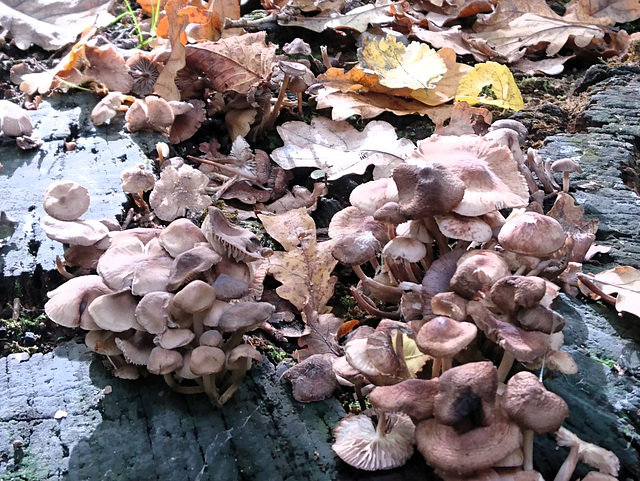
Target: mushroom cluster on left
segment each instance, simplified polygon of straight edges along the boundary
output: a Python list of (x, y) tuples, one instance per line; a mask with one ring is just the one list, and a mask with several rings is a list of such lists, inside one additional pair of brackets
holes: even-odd
[[(143, 227), (121, 230), (119, 225), (108, 221), (79, 220), (89, 207), (90, 198), (87, 189), (73, 181), (54, 182), (45, 193), (44, 207), (47, 215), (41, 222), (47, 236), (66, 245), (64, 264), (75, 266), (85, 275), (74, 276), (68, 273), (60, 260), (59, 268), (70, 280), (49, 293), (45, 311), (54, 322), (67, 327), (80, 327), (88, 331), (85, 341), (88, 348), (107, 357), (117, 377), (135, 379), (146, 373), (161, 375), (174, 390), (185, 393), (206, 393), (216, 408), (222, 406), (238, 388), (254, 361), (261, 362), (263, 356), (251, 345), (243, 343), (243, 334), (257, 328), (271, 317), (275, 309), (273, 305), (259, 301), (262, 291), (260, 271), (265, 251), (254, 234), (230, 223), (219, 209), (209, 206), (201, 228), (185, 218), (176, 219), (165, 228)], [(134, 188), (134, 201), (142, 202), (142, 189)]]

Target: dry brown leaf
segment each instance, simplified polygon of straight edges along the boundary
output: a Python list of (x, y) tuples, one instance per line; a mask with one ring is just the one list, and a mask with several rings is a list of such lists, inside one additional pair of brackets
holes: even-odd
[(331, 255), (332, 241), (317, 243), (316, 238), (316, 230), (314, 221), (307, 213), (306, 208), (300, 208), (282, 214), (271, 216), (263, 214), (258, 215), (268, 234), (278, 241), (286, 250), (286, 252), (274, 252), (269, 259), (269, 274), (283, 284), (276, 289), (276, 293), (282, 298), (291, 302), (301, 313), (305, 322), (320, 314), (327, 314), (332, 309), (326, 305), (333, 294), (337, 278), (330, 275), (338, 261)]
[(154, 86), (154, 94), (155, 94), (167, 101), (179, 101), (181, 96), (175, 82), (177, 72), (185, 66), (185, 49), (180, 38), (189, 21), (189, 16), (180, 14), (179, 9), (182, 6), (180, 0), (169, 0), (166, 5), (165, 8), (169, 22), (169, 31), (170, 55)]
[[(630, 266), (623, 266), (601, 272), (590, 278), (595, 284), (599, 288), (606, 294), (611, 295), (616, 294), (615, 299), (615, 306), (618, 312), (628, 312), (640, 318), (640, 271)], [(584, 285), (579, 284), (580, 289), (585, 293), (597, 299), (597, 295), (585, 291)]]
[(536, 61), (523, 58), (512, 64), (512, 68), (520, 71), (528, 75), (535, 75), (541, 73), (549, 75), (559, 75), (564, 69), (564, 63), (576, 56), (571, 55), (570, 56), (566, 56), (544, 59)]
[(74, 41), (86, 28), (107, 26), (114, 18), (108, 11), (112, 4), (112, 0), (4, 0), (0, 5), (0, 25), (11, 33), (13, 43), (21, 50), (28, 50), (32, 43), (48, 50), (57, 50)]
[(601, 28), (592, 24), (568, 20), (558, 15), (548, 6), (544, 0), (502, 0), (492, 14), (478, 16), (478, 20), (474, 26), (475, 33), (470, 36), (476, 42), (484, 42), (493, 53), (508, 62), (513, 62), (519, 59), (524, 55), (527, 48), (545, 50), (546, 55), (550, 57), (558, 53), (570, 39), (577, 48), (586, 48), (595, 39), (602, 39), (605, 33)]
[(625, 23), (634, 21), (640, 17), (640, 3), (636, 0), (572, 0), (566, 7), (566, 12), (563, 18), (583, 22), (606, 26), (611, 26), (617, 23)]
[(457, 102), (454, 106), (451, 112), (451, 116), (449, 124), (445, 127), (443, 123), (438, 123), (434, 133), (441, 135), (484, 135), (487, 131), (492, 122), (492, 114), (487, 108), (478, 108), (469, 106), (466, 102)]
[(338, 356), (343, 352), (337, 341), (337, 333), (343, 324), (343, 320), (331, 314), (320, 314), (316, 320), (307, 325), (306, 333), (298, 339), (298, 345), (305, 348), (294, 353), (295, 360), (301, 361), (314, 354), (330, 353)]
[(547, 215), (557, 220), (560, 224), (565, 232), (573, 234), (579, 233), (584, 234), (596, 234), (598, 229), (599, 219), (597, 218), (587, 221), (584, 216), (584, 209), (582, 206), (575, 204), (574, 198), (570, 195), (564, 192), (560, 192), (552, 208)]
[(392, 112), (396, 115), (426, 115), (435, 123), (447, 120), (450, 116), (452, 105), (441, 105), (434, 107), (426, 105), (421, 102), (408, 100), (398, 97), (372, 92), (360, 94), (353, 92), (343, 93), (334, 89), (321, 89), (317, 95), (317, 109), (332, 107), (332, 120), (344, 120), (353, 115), (359, 115), (366, 119), (374, 118), (386, 111)]
[(212, 82), (216, 90), (223, 92), (231, 90), (241, 93), (247, 93), (252, 88), (266, 81), (270, 76), (276, 59), (275, 56), (276, 46), (270, 43), (265, 45), (266, 32), (257, 32), (234, 37), (224, 38), (216, 42), (204, 42), (186, 47), (186, 56), (188, 65), (203, 71)]
[(405, 159), (414, 149), (413, 143), (406, 139), (399, 139), (393, 126), (387, 122), (379, 121), (370, 122), (361, 132), (346, 122), (340, 122), (321, 117), (315, 117), (310, 124), (299, 121), (287, 122), (277, 128), (279, 134), (283, 140), (285, 145), (272, 151), (271, 158), (283, 169), (292, 169), (298, 167), (313, 167), (321, 170), (312, 173), (310, 177), (319, 178), (325, 176), (331, 181), (348, 174), (363, 174), (369, 165), (376, 165), (377, 172), (373, 172), (376, 178), (380, 170), (388, 171)]
[(377, 24), (389, 22), (394, 18), (389, 15), (390, 8), (390, 4), (368, 4), (354, 9), (344, 14), (331, 14), (319, 15), (311, 17), (300, 16), (282, 18), (278, 20), (279, 24), (285, 26), (299, 26), (317, 32), (321, 32), (329, 28), (337, 30), (355, 30), (359, 32), (365, 31), (369, 24)]

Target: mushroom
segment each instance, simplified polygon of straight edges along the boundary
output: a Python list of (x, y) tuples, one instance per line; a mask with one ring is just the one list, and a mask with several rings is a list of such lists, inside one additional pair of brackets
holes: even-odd
[(146, 331), (152, 334), (162, 334), (168, 327), (170, 307), (174, 295), (166, 292), (158, 291), (154, 291), (146, 294), (137, 305), (135, 311), (135, 315), (138, 322)]
[(459, 261), (454, 275), (450, 281), (450, 288), (457, 294), (469, 300), (476, 300), (485, 297), (493, 285), (501, 279), (511, 274), (508, 264), (500, 254), (492, 251), (479, 250), (481, 251), (472, 251), (462, 256)]
[(166, 375), (180, 369), (183, 363), (183, 357), (178, 351), (164, 349), (160, 347), (154, 347), (150, 354), (147, 366), (148, 371), (153, 374)]
[(492, 302), (506, 314), (512, 315), (521, 308), (530, 308), (536, 306), (542, 299), (546, 292), (546, 281), (540, 277), (532, 276), (505, 276), (496, 282), (492, 287), (490, 291), (490, 298)]
[(310, 402), (321, 401), (329, 398), (338, 387), (338, 382), (334, 374), (332, 366), (333, 356), (322, 354), (313, 354), (284, 372), (282, 377), (291, 382), (293, 389), (293, 397), (300, 402)]
[(12, 102), (5, 100), (0, 100), (0, 132), (1, 132), (8, 136), (17, 137), (26, 135), (27, 136), (31, 135), (33, 128), (28, 112)]
[(310, 70), (304, 65), (298, 62), (284, 61), (280, 60), (278, 64), (279, 68), (284, 72), (284, 78), (281, 84), (278, 97), (265, 122), (265, 128), (270, 130), (274, 126), (285, 98), (287, 89), (290, 83), (295, 86), (295, 90), (298, 97), (299, 112), (301, 112), (302, 98), (302, 92), (307, 89), (301, 87), (304, 85), (311, 85), (314, 81), (314, 77)]
[(258, 238), (253, 233), (248, 230), (232, 225), (220, 210), (214, 207), (209, 207), (207, 216), (202, 225), (202, 231), (206, 238), (216, 250), (219, 253), (233, 259), (238, 262), (249, 262), (261, 258), (263, 250)]
[(117, 356), (122, 354), (122, 352), (118, 347), (116, 343), (116, 338), (114, 333), (110, 331), (98, 330), (91, 330), (86, 333), (85, 338), (85, 346), (92, 351), (107, 356)]
[(147, 96), (144, 100), (136, 99), (125, 115), (126, 124), (125, 127), (130, 132), (135, 132), (143, 130), (157, 131), (168, 137), (170, 131), (175, 119), (173, 112), (168, 102), (161, 98), (154, 96)]
[(252, 360), (258, 362), (262, 362), (262, 354), (249, 344), (243, 344), (236, 347), (227, 354), (226, 363), (226, 369), (232, 371), (230, 378), (221, 389), (220, 404), (223, 405), (227, 402), (239, 387), (247, 372), (251, 368)]
[(84, 187), (76, 182), (70, 181), (58, 181), (50, 184), (45, 191), (44, 196), (43, 207), (46, 213), (58, 220), (65, 221), (73, 221), (78, 219), (88, 210), (90, 202), (90, 198), (88, 190)]
[(213, 266), (222, 260), (222, 256), (213, 249), (208, 242), (198, 244), (192, 248), (177, 255), (172, 264), (167, 283), (167, 290), (172, 291), (176, 290), (181, 286), (194, 279), (200, 274), (209, 272)]
[(99, 101), (93, 109), (90, 116), (92, 122), (96, 127), (104, 124), (111, 119), (116, 116), (117, 112), (121, 110), (127, 110), (127, 107), (121, 107), (124, 99), (131, 97), (126, 97), (120, 92), (110, 92)]
[(178, 255), (193, 248), (197, 244), (203, 242), (207, 242), (207, 240), (199, 227), (189, 220), (185, 218), (179, 218), (170, 223), (166, 228), (162, 230), (158, 238), (161, 246), (175, 259)]
[(569, 481), (579, 460), (597, 469), (601, 472), (615, 477), (618, 475), (619, 467), (619, 460), (616, 455), (612, 452), (596, 445), (584, 441), (562, 426), (556, 433), (557, 442), (559, 446), (565, 446), (570, 448), (570, 452), (557, 473), (553, 481)]
[(433, 417), (435, 397), (438, 392), (439, 384), (439, 379), (423, 380), (425, 379), (408, 379), (390, 386), (377, 386), (370, 392), (369, 399), (374, 408), (379, 411), (390, 412), (402, 412), (410, 416), (414, 423)]
[(523, 448), (524, 456), (523, 469), (528, 470), (533, 470), (533, 432), (540, 434), (557, 431), (561, 426), (565, 418), (569, 416), (569, 409), (565, 401), (559, 396), (548, 391), (533, 373), (523, 371), (514, 375), (508, 382), (502, 398), (501, 405), (506, 414), (523, 429)]
[(169, 140), (173, 145), (189, 139), (197, 132), (206, 116), (205, 105), (202, 100), (193, 99), (186, 102), (169, 101), (169, 103), (174, 115), (174, 121), (171, 126), (169, 133)]
[(275, 312), (275, 308), (272, 304), (264, 302), (239, 302), (229, 306), (221, 314), (217, 324), (216, 329), (223, 333), (231, 333), (230, 337), (224, 345), (224, 349), (227, 353), (240, 344), (244, 333), (255, 329), (270, 318), (271, 315)]
[(125, 193), (131, 194), (137, 204), (147, 210), (149, 209), (146, 203), (143, 199), (143, 193), (152, 189), (155, 185), (155, 178), (152, 172), (146, 170), (143, 164), (138, 166), (123, 170), (120, 177), (122, 189)]
[(376, 257), (381, 248), (381, 244), (371, 232), (365, 231), (342, 236), (334, 242), (331, 251), (332, 256), (341, 263), (352, 268), (358, 277), (364, 282), (370, 279), (362, 270), (360, 266), (368, 261), (376, 259)]
[(152, 341), (152, 337), (148, 333), (141, 331), (136, 331), (134, 335), (128, 338), (120, 337), (116, 337), (115, 343), (122, 353), (127, 363), (134, 365), (141, 366), (148, 365), (151, 353), (155, 346)]
[(130, 92), (141, 97), (145, 97), (153, 93), (154, 87), (159, 75), (159, 72), (155, 63), (150, 60), (142, 53), (138, 53), (128, 59), (126, 63), (129, 69), (129, 74), (133, 79), (133, 85)]
[(165, 221), (172, 221), (178, 217), (183, 216), (187, 210), (200, 212), (212, 203), (211, 198), (204, 193), (209, 180), (205, 174), (187, 165), (182, 165), (178, 170), (168, 164), (162, 171), (160, 177), (149, 197), (149, 203), (156, 216)]
[(583, 173), (583, 172), (579, 164), (576, 160), (569, 158), (565, 158), (554, 161), (551, 165), (551, 170), (554, 172), (563, 172), (563, 192), (568, 193), (569, 189), (569, 174), (572, 173)]
[(410, 237), (401, 236), (397, 236), (387, 243), (382, 252), (384, 263), (388, 270), (398, 282), (407, 281), (413, 282), (417, 284), (421, 282), (422, 275), (416, 264), (426, 256), (427, 250), (423, 243)]
[(207, 314), (207, 310), (212, 306), (216, 298), (215, 290), (208, 284), (200, 280), (195, 280), (187, 285), (175, 295), (171, 303), (171, 310), (177, 309), (177, 310), (189, 313), (193, 316), (193, 331), (198, 340), (204, 331), (203, 321)]
[(49, 300), (44, 306), (45, 312), (50, 319), (60, 325), (73, 328), (78, 327), (89, 330), (99, 329), (92, 317), (87, 308), (91, 305), (93, 301), (101, 296), (113, 292), (103, 282), (99, 275), (87, 275), (78, 277), (71, 279), (54, 290), (47, 293)]
[(121, 291), (101, 296), (97, 298), (88, 306), (88, 310), (95, 323), (102, 329), (117, 332), (123, 332), (131, 329), (144, 330), (142, 326), (137, 322), (135, 315), (137, 304), (137, 300), (131, 293), (130, 289), (126, 289)]
[(109, 231), (107, 227), (99, 221), (92, 220), (82, 221), (84, 220), (64, 221), (59, 220), (48, 215), (43, 217), (40, 224), (42, 229), (49, 238), (64, 244), (87, 246), (95, 244), (103, 239), (108, 235)]
[(335, 442), (331, 447), (341, 459), (350, 465), (362, 470), (371, 471), (386, 469), (392, 469), (404, 465), (413, 453), (414, 435), (414, 426), (407, 415), (398, 413), (380, 413), (376, 422), (366, 414), (346, 416), (334, 429)]
[(443, 316), (439, 316), (430, 320), (421, 327), (416, 338), (416, 342), (421, 351), (433, 357), (432, 378), (438, 377), (441, 371), (443, 373), (452, 367), (452, 358), (465, 348), (475, 339), (478, 329), (474, 324), (467, 322), (457, 322), (450, 318)]
[(218, 390), (215, 384), (213, 375), (221, 373), (225, 368), (225, 354), (220, 348), (208, 346), (198, 346), (192, 351), (189, 366), (190, 371), (194, 374), (202, 377), (204, 392), (206, 393), (213, 405), (217, 408), (221, 407)]

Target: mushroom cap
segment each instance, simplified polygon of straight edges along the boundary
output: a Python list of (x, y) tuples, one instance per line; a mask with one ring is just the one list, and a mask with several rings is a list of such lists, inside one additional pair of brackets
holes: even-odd
[(70, 181), (57, 181), (49, 185), (45, 191), (44, 196), (43, 207), (46, 213), (56, 219), (63, 221), (72, 221), (77, 219), (83, 215), (88, 209), (90, 204), (90, 198), (88, 190), (84, 187), (76, 182)]
[(12, 102), (5, 100), (0, 100), (0, 132), (1, 132), (8, 136), (17, 137), (26, 135), (27, 136), (31, 135), (33, 128), (28, 112)]
[(214, 207), (209, 207), (207, 216), (202, 225), (202, 232), (217, 252), (223, 255), (234, 259), (239, 262), (243, 261), (248, 262), (261, 258), (262, 254), (262, 247), (258, 238), (249, 230), (232, 225), (224, 215), (221, 210)]
[(282, 376), (287, 380), (291, 382), (293, 389), (293, 397), (299, 402), (310, 402), (321, 401), (329, 398), (338, 387), (338, 383), (332, 368), (333, 356), (322, 354), (314, 354), (287, 370)]
[(480, 218), (472, 217), (466, 217), (455, 214), (451, 215), (436, 215), (435, 218), (439, 229), (445, 237), (469, 241), (482, 242), (487, 242), (492, 238), (493, 234), (492, 228)]
[(144, 330), (137, 321), (135, 315), (137, 304), (137, 300), (128, 289), (117, 292), (101, 296), (96, 299), (88, 306), (88, 310), (95, 323), (102, 329), (117, 332), (123, 332), (131, 329)]
[(167, 328), (170, 316), (170, 306), (174, 296), (173, 294), (160, 291), (147, 293), (140, 301), (135, 310), (135, 315), (138, 322), (146, 331), (152, 334), (162, 334)]
[(251, 367), (251, 360), (261, 363), (263, 359), (261, 353), (254, 347), (249, 344), (240, 344), (233, 349), (227, 354), (226, 361), (226, 368), (230, 370), (243, 369)]
[(478, 329), (474, 324), (467, 322), (459, 322), (444, 316), (439, 316), (430, 320), (421, 327), (416, 339), (416, 342), (421, 351), (435, 358), (452, 357), (468, 346), (475, 339)]
[(219, 274), (213, 284), (213, 287), (216, 292), (216, 298), (225, 301), (229, 301), (234, 299), (238, 299), (244, 296), (248, 293), (248, 286), (244, 281), (235, 279), (227, 274)]
[(550, 334), (561, 331), (565, 325), (565, 321), (563, 316), (551, 309), (540, 305), (518, 311), (516, 317), (518, 325), (524, 329), (530, 331), (539, 331), (546, 334)]
[(429, 465), (439, 470), (455, 473), (462, 476), (469, 475), (475, 471), (488, 468), (499, 462), (507, 454), (518, 448), (520, 444), (520, 430), (517, 424), (511, 422), (497, 410), (498, 415), (490, 425), (473, 429), (462, 434), (458, 434), (453, 427), (438, 423), (436, 419), (429, 419), (421, 422), (417, 425), (415, 434), (417, 447)]
[(402, 363), (394, 349), (392, 339), (388, 332), (375, 331), (367, 336), (366, 338), (350, 340), (345, 346), (345, 356), (350, 365), (359, 371), (369, 380), (376, 385), (391, 385), (411, 377), (406, 365), (406, 363)]
[(344, 265), (350, 266), (362, 264), (375, 257), (382, 247), (372, 232), (365, 231), (342, 236), (334, 242), (331, 252), (332, 256)]
[(492, 287), (490, 291), (490, 297), (492, 302), (506, 314), (511, 314), (522, 308), (527, 308), (535, 306), (544, 296), (546, 292), (546, 283), (544, 279), (534, 276), (506, 276), (496, 282)]
[(180, 369), (183, 364), (183, 357), (178, 351), (164, 349), (160, 347), (154, 347), (150, 354), (147, 366), (148, 371), (153, 374), (164, 375)]
[(159, 75), (156, 65), (143, 54), (139, 53), (128, 59), (126, 63), (129, 69), (129, 74), (133, 79), (133, 85), (131, 88), (131, 92), (137, 96), (144, 97), (153, 93), (154, 87)]
[(398, 225), (403, 223), (407, 221), (407, 218), (401, 214), (400, 209), (400, 205), (396, 202), (392, 201), (384, 204), (374, 212), (373, 216), (374, 220), (385, 223)]
[(191, 353), (191, 358), (189, 368), (192, 373), (199, 376), (211, 374), (216, 374), (223, 371), (225, 367), (225, 353), (219, 347), (205, 346), (197, 346)]
[(439, 377), (439, 393), (435, 396), (434, 415), (439, 423), (454, 427), (460, 432), (467, 430), (472, 427), (487, 426), (494, 422), (496, 394), (498, 385), (497, 370), (493, 363), (487, 361), (468, 363), (449, 369)]
[(215, 330), (207, 330), (200, 336), (199, 343), (202, 346), (220, 347), (223, 345), (224, 341), (221, 333)]
[(122, 338), (116, 338), (115, 343), (121, 351), (128, 364), (139, 365), (147, 365), (154, 346), (152, 338), (149, 334), (141, 331), (137, 331), (134, 335), (126, 339)]
[(383, 178), (361, 184), (354, 188), (350, 195), (349, 200), (352, 206), (356, 207), (362, 212), (370, 216), (374, 215), (375, 211), (388, 202), (395, 202), (398, 198), (398, 192), (395, 184), (391, 178)]
[(112, 292), (103, 282), (99, 275), (88, 275), (86, 276), (80, 276), (69, 280), (56, 289), (47, 293), (49, 300), (44, 306), (45, 312), (49, 318), (58, 324), (67, 327), (75, 328), (80, 326), (86, 329), (98, 329), (87, 308), (97, 298), (101, 296)]
[(162, 230), (158, 238), (161, 246), (175, 259), (181, 253), (191, 249), (198, 243), (207, 242), (207, 240), (199, 227), (189, 220), (185, 218), (175, 219), (167, 228)]
[(229, 306), (221, 314), (216, 328), (221, 332), (248, 331), (252, 330), (258, 327), (269, 318), (275, 311), (275, 306), (269, 303), (263, 302), (239, 302)]
[(92, 351), (102, 355), (113, 356), (121, 355), (122, 351), (118, 347), (116, 343), (116, 338), (114, 333), (110, 331), (98, 330), (93, 330), (86, 333), (85, 338), (85, 345)]
[(489, 131), (505, 128), (515, 131), (518, 135), (520, 143), (524, 142), (528, 134), (528, 130), (525, 125), (520, 122), (516, 120), (510, 119), (501, 119), (492, 123), (490, 127), (489, 126)]
[(109, 232), (107, 227), (99, 221), (91, 220), (84, 221), (80, 220), (68, 221), (62, 221), (48, 215), (41, 218), (41, 226), (45, 233), (51, 239), (66, 244), (88, 246), (96, 243), (105, 238)]
[(203, 281), (199, 280), (195, 280), (186, 285), (183, 289), (176, 294), (172, 302), (172, 308), (175, 307), (185, 312), (192, 314), (203, 312), (211, 307), (216, 299), (215, 290), (210, 285)]
[(145, 170), (144, 165), (130, 168), (123, 170), (120, 177), (122, 189), (125, 193), (133, 193), (137, 194), (141, 192), (151, 190), (155, 184), (155, 178), (152, 172)]
[(398, 413), (385, 413), (387, 428), (385, 433), (378, 432), (371, 418), (364, 414), (348, 416), (341, 420), (334, 429), (335, 442), (331, 447), (341, 459), (350, 465), (362, 470), (371, 471), (390, 469), (404, 465), (413, 453), (414, 435), (414, 426), (408, 416)]
[(201, 100), (193, 99), (186, 102), (171, 101), (169, 104), (173, 111), (175, 118), (170, 130), (169, 136), (169, 140), (173, 145), (189, 139), (197, 132), (206, 116), (206, 112), (204, 108), (205, 103)]
[(595, 468), (604, 473), (614, 476), (618, 476), (619, 466), (619, 458), (612, 452), (594, 444), (588, 443), (582, 440), (570, 431), (562, 426), (556, 433), (556, 438), (558, 446), (572, 446), (578, 444), (579, 446), (580, 460), (590, 466)]
[(375, 220), (371, 215), (366, 214), (354, 206), (349, 206), (336, 213), (331, 219), (328, 230), (329, 237), (337, 240), (345, 236), (352, 234), (361, 234), (365, 232), (369, 232), (373, 234), (376, 239), (382, 243), (389, 242), (388, 230), (384, 224)]
[(453, 292), (442, 292), (434, 295), (431, 299), (431, 306), (433, 313), (439, 316), (445, 316), (451, 318), (456, 321), (465, 321), (467, 318), (466, 308), (468, 303), (468, 300)]
[(115, 92), (110, 92), (96, 104), (91, 113), (90, 119), (95, 126), (99, 126), (116, 116), (119, 107), (121, 106), (123, 94), (117, 91)]
[(369, 399), (373, 407), (378, 410), (386, 412), (402, 412), (410, 416), (413, 421), (416, 422), (432, 417), (434, 408), (435, 397), (438, 392), (439, 378), (429, 380), (417, 379), (408, 379), (390, 386), (377, 386), (371, 391)]
[(532, 430), (539, 434), (557, 431), (561, 426), (565, 418), (569, 417), (569, 409), (565, 401), (559, 396), (547, 390), (534, 373), (523, 371), (516, 374), (509, 380), (501, 401), (503, 409), (507, 415), (523, 429)]
[(142, 130), (156, 131), (168, 136), (172, 125), (175, 119), (172, 109), (166, 100), (155, 96), (148, 96), (144, 99), (136, 99), (125, 115), (126, 124), (125, 127), (130, 132), (136, 132)]
[(209, 178), (201, 172), (185, 164), (178, 168), (168, 165), (161, 170), (160, 179), (156, 183), (149, 197), (149, 204), (158, 218), (165, 221), (171, 221), (185, 214), (187, 210), (198, 212), (208, 207), (212, 201), (210, 197), (205, 194), (205, 189), (209, 182)]
[(560, 223), (551, 217), (534, 212), (526, 212), (507, 219), (498, 236), (499, 243), (505, 250), (520, 254), (538, 257), (547, 257), (564, 246), (566, 235)]
[(551, 164), (551, 170), (554, 172), (582, 173), (584, 173), (579, 164), (576, 160), (569, 158), (563, 158), (555, 161)]
[(176, 349), (180, 347), (183, 347), (191, 343), (195, 337), (195, 335), (191, 329), (176, 328), (178, 329), (168, 329), (156, 337), (156, 343), (165, 349)]
[(289, 43), (286, 43), (283, 48), (284, 52), (290, 55), (303, 55), (308, 56), (312, 54), (312, 51), (310, 45), (299, 38), (296, 38)]
[(463, 297), (471, 300), (483, 297), (497, 281), (511, 274), (508, 264), (500, 254), (492, 251), (480, 250), (482, 251), (472, 251), (460, 258), (455, 272), (450, 281), (450, 287), (454, 292)]
[(418, 262), (426, 256), (427, 252), (425, 245), (421, 242), (410, 237), (401, 236), (397, 236), (385, 245), (383, 249), (383, 256), (390, 257), (394, 259), (403, 259), (414, 263)]
[(173, 261), (167, 282), (167, 290), (172, 291), (176, 290), (191, 279), (195, 278), (199, 274), (208, 271), (214, 265), (222, 260), (222, 256), (213, 249), (208, 242), (198, 244), (192, 248), (177, 255)]
[(392, 174), (398, 190), (398, 202), (400, 206), (400, 213), (408, 219), (418, 219), (433, 215), (450, 213), (462, 200), (466, 189), (465, 184), (454, 174), (441, 164), (430, 163), (425, 165), (418, 165), (401, 164), (395, 167)]

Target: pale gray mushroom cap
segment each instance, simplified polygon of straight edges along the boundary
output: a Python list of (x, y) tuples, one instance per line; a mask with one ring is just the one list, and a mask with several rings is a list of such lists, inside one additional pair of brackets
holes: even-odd
[(138, 331), (128, 339), (116, 338), (115, 343), (122, 352), (127, 362), (130, 364), (142, 366), (147, 364), (154, 346), (151, 335), (145, 332)]
[(143, 165), (123, 170), (121, 174), (121, 182), (122, 190), (127, 193), (137, 194), (141, 192), (151, 190), (155, 184), (155, 178), (152, 172), (145, 170)]
[(113, 292), (103, 282), (99, 276), (95, 275), (89, 275), (87, 276), (82, 276), (71, 279), (56, 289), (47, 293), (47, 295), (50, 299), (45, 305), (45, 311), (49, 318), (58, 324), (67, 327), (75, 328), (80, 326), (86, 329), (98, 329), (87, 308), (97, 298), (101, 296)]
[(156, 336), (155, 342), (165, 349), (175, 349), (186, 346), (191, 343), (195, 337), (195, 335), (191, 329), (179, 329), (168, 329), (160, 335)]
[(97, 243), (106, 237), (109, 232), (107, 227), (99, 221), (91, 220), (84, 221), (80, 220), (70, 221), (62, 221), (48, 215), (43, 217), (40, 224), (45, 233), (50, 239), (66, 244), (88, 246)]
[(108, 94), (96, 104), (91, 113), (91, 121), (96, 127), (104, 124), (117, 115), (118, 109), (122, 104), (123, 93), (115, 91)]
[(168, 227), (163, 230), (159, 236), (159, 242), (171, 256), (175, 258), (181, 253), (191, 249), (198, 243), (203, 242), (208, 242), (199, 227), (189, 220), (184, 218), (180, 218), (172, 222)]
[(63, 221), (72, 221), (79, 218), (88, 210), (90, 203), (90, 198), (88, 190), (84, 187), (76, 182), (70, 181), (57, 181), (49, 185), (45, 191), (43, 205), (45, 212), (56, 219)]
[(287, 370), (282, 376), (292, 384), (293, 390), (293, 397), (299, 402), (303, 403), (321, 401), (330, 397), (338, 387), (338, 382), (332, 368), (332, 356), (323, 354), (314, 354)]
[(16, 137), (26, 135), (31, 135), (33, 128), (29, 115), (26, 110), (7, 100), (0, 100), (0, 132), (1, 132), (8, 136)]
[(170, 293), (159, 291), (155, 291), (147, 294), (141, 299), (136, 308), (135, 313), (136, 318), (141, 326), (148, 332), (152, 334), (161, 334), (167, 329), (170, 316), (170, 306), (174, 295)]
[(116, 343), (116, 338), (114, 333), (110, 331), (98, 330), (93, 330), (86, 333), (85, 338), (85, 345), (92, 351), (102, 355), (113, 356), (121, 355), (122, 351), (118, 347)]
[(201, 172), (187, 165), (183, 165), (178, 170), (169, 165), (163, 169), (160, 178), (150, 195), (149, 203), (155, 214), (162, 220), (171, 221), (185, 214), (187, 210), (198, 212), (202, 211), (210, 205), (212, 201), (210, 197), (205, 194), (205, 188), (209, 182), (209, 178)]
[(400, 413), (386, 413), (387, 430), (383, 433), (379, 432), (370, 417), (364, 414), (353, 416), (348, 416), (341, 421), (334, 430), (335, 443), (331, 447), (341, 459), (350, 465), (362, 470), (371, 471), (396, 468), (405, 464), (413, 453), (414, 435), (415, 428), (409, 417)]
[(231, 305), (223, 311), (218, 322), (217, 329), (222, 332), (249, 331), (258, 327), (270, 317), (276, 309), (272, 304), (264, 302), (239, 302)]
[(144, 330), (137, 321), (135, 315), (137, 305), (137, 301), (128, 288), (122, 291), (101, 296), (96, 299), (89, 305), (88, 310), (96, 324), (102, 329), (117, 332), (123, 332), (133, 328), (137, 330)]

